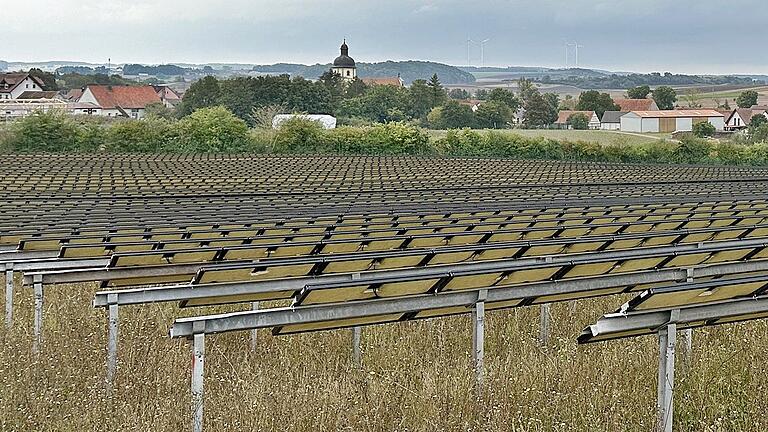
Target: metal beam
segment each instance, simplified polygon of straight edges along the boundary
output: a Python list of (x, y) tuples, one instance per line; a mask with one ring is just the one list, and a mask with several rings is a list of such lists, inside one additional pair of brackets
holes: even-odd
[[(93, 301), (93, 307), (108, 307), (107, 296), (113, 293), (118, 295), (118, 305), (128, 305), (189, 300), (218, 297), (222, 298), (300, 290), (312, 282), (338, 283), (352, 280), (352, 275), (328, 275), (320, 277), (295, 278), (280, 280), (209, 284), (184, 284), (154, 287), (147, 287), (97, 292)], [(567, 293), (626, 285), (686, 280), (688, 276), (685, 269), (667, 268), (663, 269), (621, 274), (613, 274), (587, 280), (595, 281), (595, 285), (580, 284), (580, 279), (556, 281), (521, 285), (520, 293), (527, 294), (519, 298), (536, 297), (543, 294), (522, 288), (529, 287), (536, 289), (550, 285), (559, 286), (562, 291), (552, 293)], [(752, 261), (691, 267), (694, 274), (699, 278), (729, 274), (768, 270), (768, 261), (757, 261)], [(548, 263), (541, 259), (523, 261), (552, 264), (554, 259)], [(490, 288), (496, 292), (498, 288)]]
[[(640, 336), (654, 333), (654, 329), (665, 325), (671, 321), (670, 315), (673, 310), (653, 310), (622, 313), (614, 313), (605, 315), (594, 324), (586, 328), (579, 338), (579, 343), (591, 343), (619, 338)], [(680, 311), (678, 317), (675, 321), (681, 328), (687, 328), (688, 324), (703, 322), (707, 325), (716, 325), (721, 323), (716, 320), (732, 317), (741, 317), (745, 320), (753, 319), (754, 314), (768, 313), (768, 294), (754, 297), (728, 300), (675, 309)], [(630, 332), (637, 332), (627, 336), (623, 335)]]

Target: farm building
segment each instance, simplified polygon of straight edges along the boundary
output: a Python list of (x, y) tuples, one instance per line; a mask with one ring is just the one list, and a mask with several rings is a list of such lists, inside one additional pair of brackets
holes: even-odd
[(740, 130), (749, 127), (752, 119), (755, 115), (762, 115), (768, 118), (768, 112), (766, 109), (738, 108), (740, 109), (735, 109), (725, 116), (725, 130), (734, 131)]
[(622, 116), (620, 120), (621, 126), (621, 131), (629, 132), (650, 133), (665, 132), (663, 133), (693, 131), (693, 125), (702, 122), (708, 122), (715, 126), (716, 130), (721, 131), (725, 129), (725, 118), (723, 114), (713, 110), (671, 110), (669, 111), (632, 111)]
[(621, 125), (620, 118), (628, 112), (626, 111), (606, 111), (603, 116), (601, 120), (601, 129), (606, 130), (621, 130)]
[(103, 116), (114, 117), (124, 117), (136, 119), (140, 119), (144, 117), (146, 106), (153, 103), (163, 103), (160, 97), (152, 86), (119, 86), (89, 85), (83, 91), (77, 102), (93, 104), (99, 108), (98, 113)]
[(589, 120), (588, 127), (590, 129), (600, 129), (600, 119), (594, 111), (581, 111), (563, 110), (558, 113), (558, 118), (554, 125), (562, 129), (570, 129), (571, 127), (568, 123), (568, 119), (573, 115), (578, 114), (582, 114), (586, 116)]
[(657, 105), (653, 99), (649, 99), (615, 99), (614, 103), (620, 107), (620, 111), (628, 112), (631, 111), (657, 111), (659, 110)]

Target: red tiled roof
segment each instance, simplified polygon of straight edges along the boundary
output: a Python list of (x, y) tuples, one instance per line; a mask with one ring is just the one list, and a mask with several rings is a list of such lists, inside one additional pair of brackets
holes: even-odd
[(567, 124), (569, 117), (575, 114), (583, 114), (587, 117), (589, 121), (592, 121), (593, 116), (595, 115), (595, 111), (579, 111), (563, 110), (558, 112), (558, 120), (555, 122), (558, 124)]
[(152, 86), (116, 86), (90, 85), (86, 88), (91, 91), (97, 101), (99, 106), (104, 109), (113, 109), (119, 107), (125, 109), (141, 109), (152, 103), (161, 103), (161, 100)]
[(620, 107), (620, 111), (650, 111), (654, 110), (654, 103), (653, 99), (615, 99), (614, 102), (616, 104)]
[(368, 85), (390, 85), (400, 87), (404, 84), (399, 77), (372, 77), (370, 78), (362, 78), (363, 82)]

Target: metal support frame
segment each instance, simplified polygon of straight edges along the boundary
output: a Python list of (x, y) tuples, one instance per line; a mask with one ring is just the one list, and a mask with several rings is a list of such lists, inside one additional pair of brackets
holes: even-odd
[(658, 330), (659, 338), (659, 364), (657, 400), (659, 431), (666, 432), (672, 432), (673, 420), (675, 361), (675, 356), (677, 337), (677, 320), (679, 317), (679, 310), (670, 311), (670, 321)]
[[(252, 352), (255, 352), (258, 346), (258, 333), (257, 329), (253, 329), (252, 331), (251, 329), (250, 342), (250, 348)], [(260, 307), (258, 301), (255, 301), (251, 303), (251, 310), (254, 311), (258, 311)]]
[(118, 324), (119, 326), (118, 313), (119, 307), (117, 303), (117, 295), (109, 295), (109, 305), (108, 309), (109, 313), (108, 320), (107, 364), (106, 385), (108, 395), (112, 393), (117, 366), (118, 334)]
[(13, 264), (7, 264), (5, 267), (5, 326), (10, 330), (13, 324), (13, 310), (14, 288), (14, 271)]
[(483, 390), (484, 370), (484, 346), (485, 314), (485, 301), (487, 298), (487, 290), (478, 291), (477, 300), (472, 309), (471, 313), (473, 325), (472, 338), (473, 366), (475, 374), (477, 390), (479, 396)]
[(550, 320), (551, 322), (550, 307), (551, 307), (549, 303), (545, 303), (540, 305), (540, 322), (539, 337), (539, 341), (542, 347), (547, 347), (549, 343), (550, 333)]
[(33, 282), (34, 294), (34, 332), (33, 353), (39, 353), (42, 346), (43, 311), (44, 301), (44, 292), (43, 288), (42, 275), (36, 275)]
[(360, 326), (355, 326), (352, 330), (352, 358), (353, 366), (357, 368), (362, 368), (361, 335), (362, 330)]
[[(193, 335), (193, 354), (191, 383), (192, 405), (192, 428), (193, 432), (203, 432), (204, 400), (204, 372), (205, 350), (205, 334), (199, 331)], [(201, 329), (196, 326), (196, 330), (203, 330)]]

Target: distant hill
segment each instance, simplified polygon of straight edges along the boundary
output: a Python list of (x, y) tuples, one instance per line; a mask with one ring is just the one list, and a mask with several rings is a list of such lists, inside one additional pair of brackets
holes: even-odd
[[(443, 84), (461, 84), (472, 83), (476, 80), (472, 74), (453, 66), (439, 63), (423, 61), (389, 61), (377, 63), (357, 63), (358, 76), (362, 78), (371, 77), (391, 77), (399, 75), (408, 84), (418, 79), (428, 79), (436, 73)], [(268, 74), (289, 74), (293, 76), (299, 76), (309, 79), (316, 79), (331, 68), (331, 64), (306, 65), (285, 63), (270, 65), (258, 65), (253, 67), (253, 71)]]
[(647, 85), (652, 87), (664, 85), (672, 86), (707, 85), (743, 85), (758, 84), (766, 81), (764, 76), (732, 75), (733, 76), (694, 75), (663, 73), (656, 73), (642, 74), (626, 72), (615, 72), (582, 68), (574, 68), (562, 69), (512, 66), (505, 68), (495, 68), (460, 67), (464, 71), (472, 73), (477, 79), (488, 81), (504, 81), (517, 80), (523, 77), (546, 84), (555, 84), (568, 85), (583, 89), (624, 89), (636, 86)]

